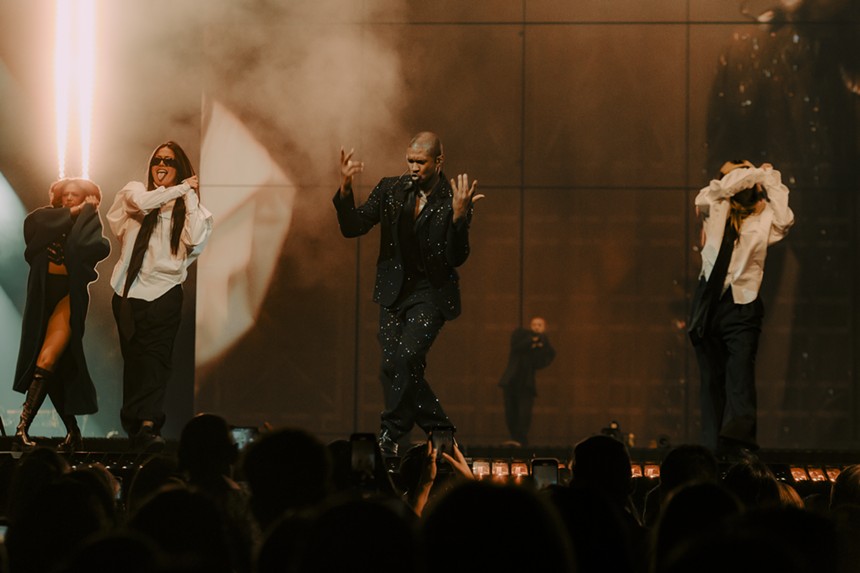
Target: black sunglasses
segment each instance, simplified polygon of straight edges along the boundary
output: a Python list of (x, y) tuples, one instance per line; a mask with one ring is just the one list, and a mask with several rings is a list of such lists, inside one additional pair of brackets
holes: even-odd
[(155, 166), (159, 165), (163, 163), (165, 166), (175, 168), (178, 166), (178, 161), (174, 158), (157, 156), (153, 156), (150, 166)]

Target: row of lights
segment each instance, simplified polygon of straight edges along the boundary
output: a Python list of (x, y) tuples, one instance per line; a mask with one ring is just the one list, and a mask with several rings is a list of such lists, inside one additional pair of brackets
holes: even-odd
[(841, 471), (841, 468), (830, 466), (805, 466), (790, 466), (789, 471), (792, 479), (796, 482), (820, 482), (827, 481), (834, 482)]
[(506, 478), (510, 476), (516, 478), (531, 475), (530, 462), (520, 461), (494, 460), (480, 459), (474, 459), (471, 464), (472, 472), (478, 479), (485, 479), (490, 477), (499, 478)]
[[(530, 461), (475, 458), (471, 463), (472, 472), (478, 479), (517, 480), (534, 475), (534, 460)], [(841, 471), (840, 467), (830, 466), (799, 466), (789, 466), (788, 474), (794, 482), (834, 482)], [(653, 463), (640, 464), (635, 463), (631, 465), (633, 478), (659, 479), (660, 473), (660, 465)], [(570, 466), (555, 459), (560, 473), (570, 472)], [(554, 458), (540, 458), (539, 465), (545, 465)]]
[[(487, 459), (475, 458), (471, 463), (472, 472), (480, 480), (488, 477), (505, 478), (510, 476), (515, 478), (533, 475), (535, 460), (540, 465), (547, 465), (551, 461), (555, 461), (560, 472), (570, 471), (570, 465), (551, 458), (540, 458), (529, 462), (519, 460)], [(658, 464), (632, 464), (632, 477), (637, 478), (647, 478), (654, 479), (659, 478), (660, 469)]]
[(557, 484), (563, 485), (569, 483), (571, 475), (571, 471), (568, 465), (555, 458), (536, 458), (530, 461), (497, 459), (488, 459), (476, 458), (469, 463), (475, 477), (480, 480), (490, 480), (498, 482), (519, 484), (528, 481), (540, 488), (550, 485)]

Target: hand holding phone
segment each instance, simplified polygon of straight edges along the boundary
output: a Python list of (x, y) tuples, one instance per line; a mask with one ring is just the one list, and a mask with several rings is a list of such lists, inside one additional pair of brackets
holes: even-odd
[(242, 451), (251, 443), (256, 440), (259, 435), (259, 428), (252, 426), (231, 426), (231, 434), (238, 451)]
[(558, 460), (555, 458), (536, 458), (532, 460), (532, 477), (535, 487), (540, 490), (559, 483), (559, 471)]
[(436, 454), (436, 462), (438, 470), (448, 472), (452, 469), (449, 462), (443, 458), (443, 453), (454, 456), (454, 428), (450, 427), (439, 427), (433, 428), (430, 432), (430, 437), (433, 449)]
[(350, 438), (351, 452), (351, 468), (353, 473), (359, 480), (372, 479), (375, 474), (376, 466), (376, 438), (374, 434), (370, 433), (353, 433)]

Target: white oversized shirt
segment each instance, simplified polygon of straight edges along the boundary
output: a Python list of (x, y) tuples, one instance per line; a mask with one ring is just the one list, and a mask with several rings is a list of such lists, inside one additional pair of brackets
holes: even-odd
[[(148, 192), (143, 183), (132, 180), (117, 195), (107, 215), (109, 226), (121, 243), (121, 255), (113, 270), (111, 285), (116, 293), (122, 296), (134, 244), (145, 215), (157, 208), (160, 212), (143, 260), (140, 272), (130, 287), (128, 297), (151, 301), (161, 296), (176, 285), (183, 283), (187, 276), (187, 269), (199, 256), (212, 232), (213, 224), (212, 214), (199, 202), (198, 196), (186, 182), (169, 188), (160, 187)], [(178, 251), (175, 256), (170, 249), (171, 219), (174, 199), (185, 197), (186, 215)]]
[(770, 167), (760, 168), (737, 168), (718, 180), (712, 180), (708, 186), (701, 189), (695, 200), (695, 204), (700, 214), (705, 216), (704, 222), (705, 242), (701, 252), (703, 262), (700, 277), (709, 278), (719, 251), (730, 210), (730, 198), (740, 191), (751, 188), (756, 183), (761, 183), (768, 195), (768, 202), (760, 213), (751, 215), (744, 219), (732, 254), (722, 292), (731, 287), (734, 303), (745, 304), (752, 302), (757, 298), (763, 276), (767, 247), (782, 239), (794, 222), (794, 215), (788, 205), (789, 189), (782, 183), (780, 173)]

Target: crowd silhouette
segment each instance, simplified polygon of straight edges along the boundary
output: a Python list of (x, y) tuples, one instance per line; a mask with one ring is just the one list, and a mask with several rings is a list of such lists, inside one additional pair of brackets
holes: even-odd
[(100, 463), (76, 463), (72, 455), (41, 446), (0, 464), (3, 516), (7, 525), (0, 562), (0, 573), (66, 573), (112, 571), (139, 573), (250, 573), (396, 570), (400, 572), (499, 570), (531, 571), (546, 566), (568, 572), (670, 573), (696, 571), (850, 572), (860, 568), (860, 465), (850, 465), (815, 491), (800, 489), (753, 455), (722, 463), (705, 447), (684, 443), (664, 451), (658, 478), (635, 477), (627, 445), (612, 436), (597, 433), (574, 445), (568, 478), (539, 488), (530, 476), (476, 477), (459, 446), (439, 457), (431, 442), (415, 444), (394, 464), (384, 458), (373, 440), (372, 459), (358, 460), (354, 438), (325, 443), (303, 428), (267, 428), (241, 451), (233, 440), (230, 423), (218, 414), (197, 414), (184, 426), (177, 449), (149, 455), (125, 475)]

